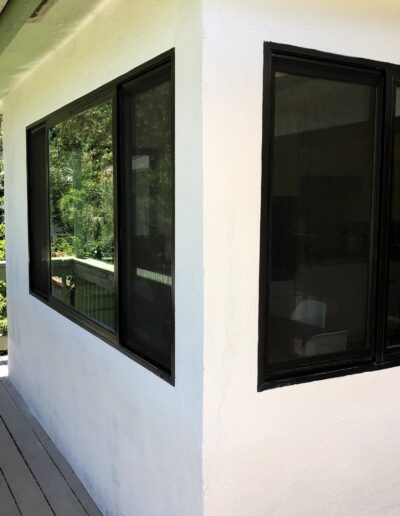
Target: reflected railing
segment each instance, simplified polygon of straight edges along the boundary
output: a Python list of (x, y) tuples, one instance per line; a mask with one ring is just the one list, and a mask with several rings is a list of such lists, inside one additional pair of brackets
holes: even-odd
[[(4, 335), (0, 333), (0, 356), (6, 354), (8, 349), (8, 339), (7, 334)], [(2, 281), (6, 282), (6, 261), (0, 261), (0, 281)]]
[(115, 298), (114, 275), (114, 265), (99, 260), (91, 259), (81, 259), (74, 257), (62, 257), (58, 258), (52, 258), (52, 292), (53, 296), (68, 305), (73, 307), (78, 311), (110, 328), (115, 328)]

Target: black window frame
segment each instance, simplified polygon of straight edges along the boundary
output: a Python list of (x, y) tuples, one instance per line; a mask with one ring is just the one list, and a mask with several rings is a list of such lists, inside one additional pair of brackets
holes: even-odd
[[(400, 86), (400, 66), (361, 58), (355, 58), (282, 44), (265, 41), (264, 48), (262, 142), (262, 174), (261, 197), (260, 239), (258, 358), (258, 391), (278, 387), (368, 371), (377, 370), (400, 365), (400, 348), (391, 351), (385, 350), (387, 301), (389, 227), (391, 212), (391, 187), (393, 168), (393, 152), (396, 86)], [(376, 139), (374, 173), (372, 180), (372, 228), (371, 261), (368, 274), (368, 293), (369, 317), (367, 323), (371, 345), (372, 355), (362, 360), (346, 359), (339, 360), (334, 357), (317, 365), (305, 364), (284, 370), (278, 367), (274, 370), (267, 368), (265, 358), (267, 345), (268, 291), (271, 278), (269, 248), (271, 220), (271, 180), (273, 173), (272, 150), (274, 134), (274, 69), (277, 63), (279, 71), (295, 72), (307, 70), (307, 75), (323, 78), (357, 79), (358, 83), (362, 82), (364, 77), (374, 77), (380, 94), (376, 109)]]
[[(40, 168), (39, 173), (43, 175), (42, 179), (45, 187), (43, 192), (45, 200), (49, 198), (48, 169), (46, 146), (47, 136), (47, 131), (44, 123), (35, 125), (26, 135), (27, 149), (27, 191), (30, 192), (35, 188), (34, 183), (34, 178), (37, 174), (36, 165)], [(45, 268), (45, 273), (47, 277), (47, 286), (43, 285), (39, 286), (35, 274), (35, 261), (34, 259), (36, 252), (37, 231), (41, 229), (36, 218), (37, 212), (42, 209), (38, 205), (42, 199), (39, 201), (35, 195), (29, 193), (27, 197), (28, 231), (29, 265), (29, 290), (37, 297), (42, 300), (47, 300), (47, 296), (50, 285), (49, 262), (48, 260), (43, 264)], [(42, 140), (43, 147), (37, 150), (44, 152), (44, 158), (42, 162), (37, 163), (32, 167), (30, 166), (31, 158), (31, 153), (35, 151), (33, 140), (34, 136), (43, 131), (43, 142)], [(50, 234), (49, 229), (46, 233), (47, 241), (39, 241), (39, 244), (48, 249), (50, 245), (49, 239)], [(41, 214), (44, 220), (49, 220), (49, 206), (46, 204), (45, 212)]]
[[(26, 127), (27, 154), (26, 158), (27, 180), (28, 214), (29, 278), (29, 294), (88, 331), (172, 385), (175, 385), (175, 223), (175, 50), (171, 49), (139, 66), (134, 69), (33, 123)], [(121, 266), (122, 247), (121, 240), (121, 174), (121, 154), (119, 118), (119, 93), (125, 84), (133, 80), (139, 80), (166, 66), (170, 67), (171, 94), (172, 183), (172, 260), (171, 267), (172, 335), (170, 359), (171, 368), (166, 368), (130, 349), (122, 345), (120, 338), (120, 326), (121, 312), (120, 308), (121, 292), (119, 285), (119, 270)], [(103, 102), (112, 100), (112, 130), (114, 205), (114, 224), (115, 252), (114, 261), (115, 289), (115, 331), (75, 310), (51, 295), (51, 278), (50, 197), (48, 147), (48, 138), (49, 128)], [(35, 230), (35, 221), (30, 216), (35, 201), (31, 192), (34, 179), (30, 159), (30, 135), (43, 127), (45, 128), (46, 183), (48, 230), (48, 263), (47, 263), (49, 282), (47, 295), (34, 288), (32, 267)]]

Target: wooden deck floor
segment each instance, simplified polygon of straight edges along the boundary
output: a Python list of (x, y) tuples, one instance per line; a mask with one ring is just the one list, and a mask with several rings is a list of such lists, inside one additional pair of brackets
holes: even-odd
[(0, 378), (0, 516), (22, 516), (102, 516), (100, 512), (77, 477), (61, 454), (26, 406), (24, 402), (7, 378)]

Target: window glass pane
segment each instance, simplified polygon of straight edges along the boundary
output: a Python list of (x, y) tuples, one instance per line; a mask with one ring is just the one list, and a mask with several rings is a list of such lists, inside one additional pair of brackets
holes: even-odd
[(48, 179), (46, 163), (46, 146), (45, 142), (46, 130), (43, 125), (28, 132), (28, 181), (29, 203), (29, 240), (30, 262), (30, 287), (33, 292), (47, 298), (49, 294), (49, 255), (48, 192)]
[(122, 306), (121, 340), (123, 344), (157, 365), (169, 371), (171, 367), (171, 350), (173, 335), (172, 281), (173, 233), (173, 187), (172, 94), (169, 66), (124, 85), (122, 93), (123, 146), (124, 158), (122, 193), (123, 197), (123, 239), (125, 252), (123, 252), (121, 278)]
[(112, 103), (108, 101), (85, 111), (53, 127), (49, 132), (49, 163), (50, 185), (52, 295), (62, 302), (88, 317), (110, 328), (115, 327), (114, 247), (112, 121)]
[(400, 88), (396, 88), (396, 103), (395, 112), (394, 135), (393, 164), (391, 191), (392, 198), (391, 203), (391, 217), (389, 229), (389, 267), (387, 317), (387, 322), (386, 345), (388, 349), (393, 348), (400, 347)]
[(268, 294), (267, 343), (266, 366), (283, 368), (337, 358), (359, 357), (367, 353), (367, 302), (371, 236), (372, 186), (374, 159), (376, 87), (364, 84), (351, 83), (280, 72), (275, 72), (275, 98), (270, 237), (270, 281)]

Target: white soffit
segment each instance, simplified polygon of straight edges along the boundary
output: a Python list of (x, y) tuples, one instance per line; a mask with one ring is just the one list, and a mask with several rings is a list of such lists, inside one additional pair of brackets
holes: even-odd
[(3, 10), (8, 1), (9, 0), (0, 0), (0, 15)]
[[(27, 21), (22, 27), (0, 56), (0, 112), (3, 97), (50, 53), (58, 47), (73, 34), (99, 9), (109, 0), (55, 0), (47, 10), (35, 22)], [(0, 14), (5, 6), (8, 0), (0, 0)]]

